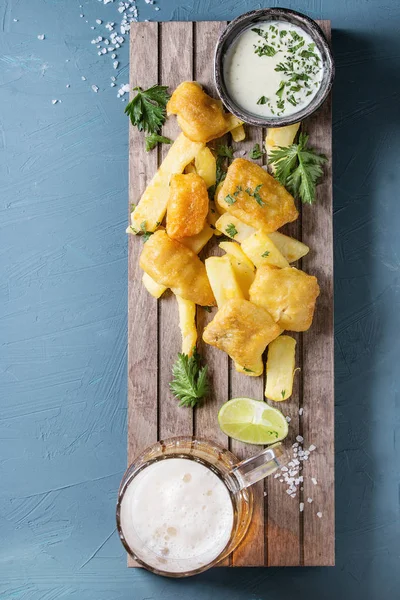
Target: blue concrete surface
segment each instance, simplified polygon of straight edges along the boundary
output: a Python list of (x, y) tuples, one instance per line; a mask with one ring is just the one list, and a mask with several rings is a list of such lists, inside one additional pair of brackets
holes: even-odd
[[(399, 170), (400, 8), (399, 0), (308, 0), (279, 3), (332, 21), (337, 71), (334, 98), (334, 195), (335, 214), (337, 567), (329, 569), (273, 569), (215, 570), (188, 581), (170, 581), (126, 568), (125, 554), (115, 532), (113, 503), (126, 460), (126, 317), (127, 242), (124, 232), (127, 212), (127, 121), (109, 77), (118, 72), (118, 83), (128, 82), (127, 47), (119, 52), (120, 66), (115, 73), (108, 58), (99, 57), (90, 40), (98, 33), (89, 29), (96, 18), (117, 21), (117, 4), (104, 6), (95, 0), (75, 0), (0, 0), (0, 433), (0, 599), (47, 600), (62, 598), (85, 600), (265, 600), (374, 599), (399, 597), (399, 358), (400, 174)], [(242, 0), (158, 0), (159, 11), (139, 0), (140, 19), (228, 19), (262, 3)], [(91, 89), (92, 83), (100, 86), (97, 95)]]

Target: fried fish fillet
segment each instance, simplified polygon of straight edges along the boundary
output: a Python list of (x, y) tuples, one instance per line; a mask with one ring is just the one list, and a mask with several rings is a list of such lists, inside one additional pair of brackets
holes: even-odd
[(218, 311), (213, 320), (208, 324), (203, 333), (203, 341), (224, 351), (249, 375), (260, 375), (263, 371), (262, 354), (268, 344), (280, 334), (282, 330), (275, 322), (269, 313), (264, 309), (255, 305), (244, 299), (230, 299)]
[(218, 197), (218, 202), (230, 213), (246, 224), (267, 233), (276, 231), (285, 224), (298, 219), (298, 212), (295, 206), (293, 197), (281, 184), (258, 165), (243, 158), (236, 158), (229, 167), (226, 177)]
[(294, 331), (307, 331), (312, 323), (317, 296), (319, 296), (320, 290), (316, 277), (309, 275), (302, 271), (292, 267), (288, 267), (280, 269), (263, 264), (257, 271), (255, 279), (250, 289), (250, 299), (254, 304), (267, 310), (282, 329)]
[(211, 306), (216, 304), (215, 299), (208, 280), (204, 264), (192, 250), (175, 240), (170, 239), (164, 230), (157, 230), (144, 245), (139, 262), (141, 268), (153, 279), (160, 284), (171, 288), (174, 293), (197, 304), (205, 306)]
[(204, 228), (208, 211), (209, 198), (206, 185), (203, 179), (198, 175), (194, 173), (187, 174), (179, 174), (172, 176), (170, 184), (170, 190), (167, 208), (167, 217), (166, 228), (168, 236), (175, 239), (180, 239), (185, 237), (197, 235)]
[[(220, 137), (232, 128), (230, 125), (230, 119), (231, 115), (224, 113), (220, 103), (206, 94), (198, 83), (187, 81), (180, 84), (173, 93), (166, 107), (168, 115), (176, 114), (179, 125), (186, 137), (195, 142), (201, 142), (205, 143), (215, 138)], [(243, 122), (237, 121), (236, 126)]]

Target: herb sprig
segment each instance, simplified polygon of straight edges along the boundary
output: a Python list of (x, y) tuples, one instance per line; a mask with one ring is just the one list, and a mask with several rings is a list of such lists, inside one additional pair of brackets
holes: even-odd
[(221, 144), (216, 150), (216, 183), (208, 189), (209, 196), (211, 200), (214, 199), (215, 191), (219, 184), (225, 179), (226, 175), (226, 168), (225, 168), (234, 157), (233, 154), (233, 148), (230, 146)]
[(315, 149), (308, 147), (309, 136), (305, 133), (301, 133), (297, 144), (295, 143), (287, 147), (280, 147), (272, 151), (269, 158), (269, 162), (275, 165), (275, 178), (283, 185), (284, 185), (293, 196), (299, 199), (305, 204), (311, 204), (315, 201), (316, 193), (316, 186), (323, 173), (322, 165), (327, 161), (326, 156), (318, 153)]
[(208, 369), (207, 365), (201, 367), (201, 358), (195, 347), (192, 356), (183, 353), (179, 353), (176, 361), (172, 368), (173, 380), (169, 384), (172, 392), (180, 401), (178, 406), (193, 407), (200, 403), (203, 398), (209, 394), (210, 389), (207, 377)]
[(153, 149), (158, 142), (167, 143), (172, 143), (169, 139), (157, 135), (165, 121), (166, 117), (166, 106), (170, 96), (167, 91), (167, 86), (155, 85), (145, 90), (138, 86), (132, 89), (138, 93), (127, 105), (124, 111), (129, 117), (133, 126), (137, 127), (139, 131), (143, 131), (150, 134), (146, 139), (146, 151)]

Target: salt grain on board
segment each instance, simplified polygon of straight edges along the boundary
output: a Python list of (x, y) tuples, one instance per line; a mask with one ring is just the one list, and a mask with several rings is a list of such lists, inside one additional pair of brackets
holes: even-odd
[(38, 40), (42, 40), (41, 41), (45, 39), (45, 34), (40, 34), (37, 36)]

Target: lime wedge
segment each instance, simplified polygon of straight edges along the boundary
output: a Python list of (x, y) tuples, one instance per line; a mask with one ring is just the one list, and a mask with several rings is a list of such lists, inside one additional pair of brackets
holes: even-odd
[(218, 417), (219, 426), (224, 433), (230, 437), (243, 442), (262, 445), (276, 442), (286, 438), (288, 431), (288, 424), (283, 414), (277, 409), (270, 406), (263, 401), (259, 401), (249, 398), (244, 397), (233, 399), (223, 404), (219, 412)]

